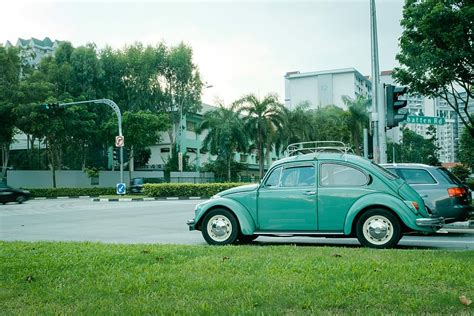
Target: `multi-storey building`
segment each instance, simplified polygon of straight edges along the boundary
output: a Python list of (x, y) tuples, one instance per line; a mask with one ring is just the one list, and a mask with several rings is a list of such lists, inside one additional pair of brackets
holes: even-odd
[(46, 37), (42, 40), (34, 38), (28, 39), (23, 39), (19, 38), (16, 43), (16, 45), (12, 45), (11, 41), (6, 40), (5, 47), (17, 46), (16, 47), (21, 49), (21, 53), (24, 58), (30, 66), (34, 66), (38, 65), (42, 58), (46, 56), (52, 56), (59, 45), (62, 42), (57, 40), (52, 41), (49, 37)]
[(354, 99), (360, 96), (370, 99), (371, 93), (371, 81), (354, 68), (346, 68), (342, 69), (301, 73), (299, 71), (293, 72), (288, 72), (285, 76), (285, 106), (291, 109), (302, 103), (308, 103), (312, 109), (329, 105), (334, 105), (347, 110), (347, 107), (342, 98), (347, 97)]

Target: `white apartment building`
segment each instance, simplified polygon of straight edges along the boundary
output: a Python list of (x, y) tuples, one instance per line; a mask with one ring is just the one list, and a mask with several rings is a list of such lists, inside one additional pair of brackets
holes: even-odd
[(34, 66), (38, 65), (42, 58), (46, 56), (51, 56), (57, 48), (61, 42), (57, 40), (52, 41), (49, 37), (45, 37), (43, 40), (35, 39), (37, 38), (25, 39), (19, 38), (16, 43), (16, 45), (12, 45), (11, 41), (6, 40), (5, 46), (6, 48), (14, 46), (21, 49), (21, 53), (30, 66)]
[(298, 71), (294, 72), (289, 72), (284, 76), (285, 80), (285, 106), (291, 109), (295, 107), (299, 104), (307, 102), (312, 109), (329, 105), (335, 105), (343, 109), (348, 109), (343, 100), (344, 95), (354, 100), (359, 96), (370, 98), (371, 94), (371, 81), (354, 68), (345, 68), (343, 69), (302, 73)]

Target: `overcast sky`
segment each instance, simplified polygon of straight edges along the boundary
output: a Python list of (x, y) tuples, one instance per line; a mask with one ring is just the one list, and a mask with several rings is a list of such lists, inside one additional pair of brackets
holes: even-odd
[[(169, 45), (175, 45), (182, 41), (191, 46), (194, 52), (194, 61), (198, 66), (203, 79), (213, 86), (203, 92), (203, 101), (212, 105), (217, 97), (229, 103), (247, 93), (255, 93), (261, 97), (273, 91), (284, 99), (284, 74), (289, 71), (308, 72), (353, 67), (365, 75), (371, 72), (369, 8), (369, 0), (307, 1), (229, 1), (117, 2), (113, 1), (97, 2), (87, 1), (33, 2), (2, 0), (2, 16), (0, 23), (0, 43), (9, 40), (14, 44), (18, 38), (37, 38), (42, 39), (46, 36), (55, 39), (71, 41), (75, 47), (94, 41), (100, 49), (108, 45), (118, 49), (137, 41), (153, 45), (163, 40)], [(398, 40), (402, 31), (399, 24), (402, 14), (403, 0), (376, 0), (377, 10), (380, 65), (380, 70), (388, 70), (397, 65), (395, 57), (398, 51)]]

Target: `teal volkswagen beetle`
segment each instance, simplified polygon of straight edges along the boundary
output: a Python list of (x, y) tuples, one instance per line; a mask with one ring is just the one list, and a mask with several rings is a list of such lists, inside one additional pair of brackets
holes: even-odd
[(375, 248), (389, 248), (397, 245), (403, 234), (414, 231), (432, 233), (444, 225), (444, 218), (433, 218), (427, 211), (421, 198), (405, 181), (368, 160), (349, 153), (345, 146), (322, 146), (317, 142), (291, 144), (287, 150), (290, 156), (275, 162), (268, 171), (262, 181), (258, 184), (240, 186), (219, 193), (210, 199), (196, 206), (194, 219), (188, 221), (190, 230), (200, 230), (205, 240), (211, 245), (223, 245), (250, 241), (260, 236), (292, 236), (357, 237), (362, 245)]

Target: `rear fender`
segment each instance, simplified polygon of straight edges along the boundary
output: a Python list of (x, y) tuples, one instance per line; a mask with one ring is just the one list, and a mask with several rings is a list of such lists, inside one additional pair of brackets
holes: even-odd
[(241, 232), (246, 235), (252, 235), (256, 229), (255, 223), (252, 217), (249, 212), (243, 205), (236, 201), (228, 198), (222, 197), (217, 198), (209, 200), (203, 203), (199, 204), (196, 208), (196, 212), (195, 217), (196, 227), (201, 227), (204, 216), (205, 218), (206, 213), (213, 209), (218, 208), (225, 208), (229, 210), (234, 213), (239, 223)]
[(344, 234), (349, 235), (352, 229), (354, 220), (361, 211), (370, 208), (376, 208), (378, 207), (387, 208), (393, 211), (401, 220), (406, 226), (414, 230), (424, 230), (416, 225), (416, 219), (421, 217), (415, 209), (408, 206), (405, 202), (400, 199), (388, 194), (378, 193), (366, 195), (355, 202), (350, 209), (346, 217), (344, 227)]

